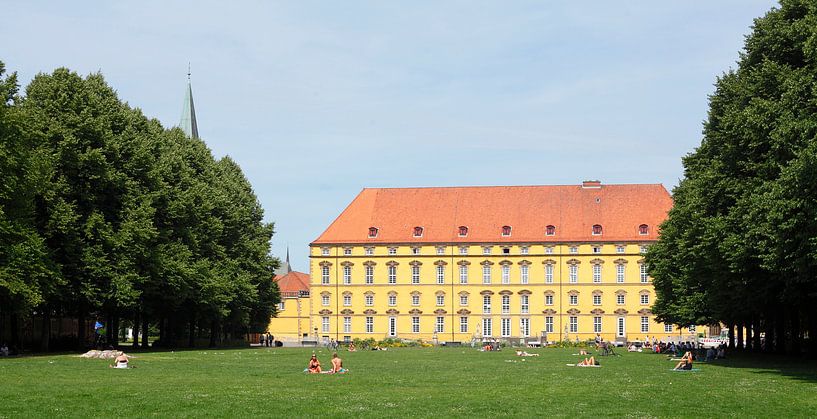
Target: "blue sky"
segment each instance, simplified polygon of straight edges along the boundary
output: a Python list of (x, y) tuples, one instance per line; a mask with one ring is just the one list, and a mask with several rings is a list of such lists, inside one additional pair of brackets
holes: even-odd
[(662, 183), (670, 190), (682, 176), (681, 158), (700, 143), (702, 124), (716, 77), (734, 65), (753, 20), (777, 4), (769, 0), (581, 2), (571, 1), (406, 1), (400, 2), (364, 1), (233, 1), (45, 2), (36, 0), (5, 5), (0, 34), (0, 57), (25, 85), (37, 73), (63, 66), (83, 74), (101, 71), (123, 99), (168, 126), (178, 125), (189, 61), (190, 65), (200, 134), (218, 157), (229, 155), (238, 162), (253, 185), (270, 221), (276, 222), (272, 253), (282, 257), (288, 245), (295, 270), (308, 271), (308, 243), (316, 238), (363, 187), (485, 185), (573, 184), (595, 178), (607, 183)]

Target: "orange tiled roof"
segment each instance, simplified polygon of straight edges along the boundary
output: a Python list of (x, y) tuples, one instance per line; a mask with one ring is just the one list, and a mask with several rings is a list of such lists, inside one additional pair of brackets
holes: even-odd
[(272, 280), (278, 283), (281, 293), (297, 292), (302, 291), (309, 291), (310, 279), (309, 275), (305, 273), (294, 271), (292, 271), (282, 276), (275, 276)]
[[(658, 236), (658, 225), (665, 219), (673, 201), (662, 184), (602, 185), (598, 182), (585, 182), (584, 185), (477, 187), (383, 188), (365, 188), (323, 233), (312, 244), (418, 243), (485, 242), (489, 243), (518, 242), (588, 242), (645, 241), (656, 240)], [(592, 229), (595, 224), (602, 225), (602, 235), (592, 235)], [(467, 237), (459, 237), (458, 226), (468, 226)], [(648, 235), (640, 235), (638, 227), (643, 224), (648, 225)], [(413, 237), (416, 226), (424, 227), (422, 237)], [(502, 226), (512, 227), (510, 236), (502, 237)], [(555, 235), (546, 235), (547, 225), (555, 225)], [(377, 237), (369, 238), (369, 227), (378, 228)]]

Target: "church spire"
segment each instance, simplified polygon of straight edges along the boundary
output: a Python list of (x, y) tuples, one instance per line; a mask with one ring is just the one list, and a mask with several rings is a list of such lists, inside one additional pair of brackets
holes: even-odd
[(187, 136), (193, 138), (199, 138), (192, 94), (192, 90), (190, 78), (191, 74), (190, 70), (190, 66), (188, 66), (188, 82), (185, 96), (180, 124), (180, 128), (184, 131)]
[(289, 249), (287, 245), (286, 262), (286, 273), (288, 273), (292, 272), (292, 270), (290, 262)]

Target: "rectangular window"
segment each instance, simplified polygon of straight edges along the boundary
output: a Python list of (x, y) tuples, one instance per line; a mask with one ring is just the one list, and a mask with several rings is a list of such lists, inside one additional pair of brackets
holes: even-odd
[(343, 320), (343, 332), (346, 333), (351, 333), (351, 317), (344, 317)]
[(509, 284), (510, 282), (510, 266), (508, 265), (502, 265), (501, 268), (501, 278), (502, 284)]
[(330, 270), (329, 266), (322, 266), (321, 271), (321, 284), (324, 285), (329, 285), (330, 281)]
[(366, 247), (365, 250), (365, 255), (373, 255), (374, 253), (374, 248), (370, 247)]
[(505, 254), (510, 254), (510, 248), (508, 247), (503, 247), (502, 249), (502, 253)]
[(368, 284), (373, 284), (374, 268), (373, 266), (365, 266), (365, 283)]
[(641, 245), (640, 248), (640, 253), (644, 254), (645, 253), (647, 252), (647, 246), (645, 245)]
[(388, 283), (391, 284), (396, 284), (396, 279), (397, 267), (393, 265), (389, 266), (388, 267)]
[(490, 314), (491, 312), (491, 296), (489, 295), (484, 295), (483, 298), (483, 313), (486, 314)]
[(545, 254), (553, 254), (554, 250), (554, 247), (550, 246), (546, 247), (545, 248)]
[(602, 266), (600, 264), (597, 264), (593, 265), (593, 282), (596, 283), (601, 283), (601, 270)]
[(640, 296), (640, 301), (642, 305), (649, 305), (649, 295), (647, 294), (643, 294), (641, 295)]
[(509, 337), (511, 334), (511, 319), (509, 318), (502, 318), (501, 321), (501, 336), (504, 337)]
[(349, 265), (343, 267), (343, 281), (344, 285), (350, 285), (351, 283), (351, 266), (347, 266)]
[(444, 255), (445, 253), (445, 247), (437, 247), (436, 250), (436, 254), (439, 255)]
[(281, 311), (285, 310), (285, 303), (284, 301), (280, 301), (278, 305), (278, 310)]
[(569, 298), (569, 304), (572, 305), (577, 305), (578, 303), (578, 296), (576, 295), (570, 295)]
[(546, 316), (545, 319), (545, 332), (548, 333), (553, 333), (554, 329), (553, 316)]
[(374, 326), (374, 322), (373, 317), (367, 316), (365, 319), (365, 329), (366, 333), (373, 333)]
[(521, 337), (526, 337), (530, 336), (530, 319), (528, 318), (520, 318), (520, 333)]
[(618, 245), (620, 246), (616, 246), (616, 253), (621, 254), (625, 253), (625, 248), (626, 247)]
[(641, 333), (645, 333), (649, 332), (649, 317), (645, 316), (641, 316)]
[(553, 283), (553, 275), (554, 267), (552, 264), (549, 264), (545, 265), (545, 283), (549, 284)]
[(529, 296), (527, 295), (521, 295), (520, 298), (520, 313), (524, 314), (528, 314), (529, 312)]
[(349, 294), (343, 296), (343, 305), (346, 306), (351, 306), (351, 295), (347, 295)]
[(397, 302), (397, 296), (392, 294), (388, 296), (388, 302), (389, 306), (396, 306)]
[(460, 297), (460, 305), (463, 306), (467, 306), (468, 304), (468, 295), (466, 294), (461, 294)]
[(526, 246), (521, 246), (520, 248), (520, 252), (522, 255), (526, 255), (529, 254), (529, 248)]
[(418, 265), (413, 265), (411, 268), (411, 280), (412, 284), (419, 284), (420, 282), (420, 266)]
[(597, 306), (601, 305), (601, 295), (593, 295), (593, 305)]
[(490, 318), (484, 318), (483, 321), (483, 336), (486, 337), (492, 337), (492, 319)]
[(577, 283), (578, 277), (578, 269), (577, 265), (569, 265), (569, 282), (572, 283)]
[(330, 304), (330, 296), (328, 295), (322, 295), (321, 299), (323, 307), (324, 306), (329, 306)]
[(416, 316), (412, 316), (412, 333), (419, 333), (420, 331), (420, 317)]
[(484, 265), (483, 266), (483, 284), (490, 284), (491, 282), (491, 270), (490, 265), (486, 264)]
[(468, 253), (468, 247), (466, 246), (462, 246), (458, 248), (458, 250), (460, 255), (467, 255)]
[(419, 255), (421, 249), (418, 247), (412, 247), (411, 250), (412, 254), (417, 255)]
[(391, 248), (388, 248), (388, 254), (391, 255), (396, 255), (397, 253), (397, 248), (393, 247), (389, 247)]
[(643, 262), (640, 266), (640, 275), (641, 283), (647, 283), (649, 282), (648, 277), (648, 268), (646, 264), (644, 263)]
[(623, 264), (617, 264), (616, 267), (616, 279), (617, 283), (623, 283), (625, 280), (625, 265)]
[(696, 331), (696, 326), (694, 325), (690, 325), (688, 329), (689, 331), (689, 333), (695, 333)]
[(602, 252), (602, 248), (599, 246), (593, 246), (592, 250), (594, 254), (600, 254)]
[(443, 316), (438, 316), (436, 319), (436, 330), (435, 328), (436, 333), (443, 333), (444, 331), (445, 321), (444, 323), (445, 317)]
[(413, 306), (419, 306), (420, 304), (420, 296), (418, 295), (412, 295), (411, 297), (411, 301)]
[(523, 284), (528, 284), (529, 280), (529, 266), (527, 265), (521, 265), (520, 268), (520, 283)]
[(488, 246), (484, 247), (483, 248), (483, 255), (490, 255), (492, 252), (492, 247)]
[(665, 323), (664, 328), (665, 333), (670, 333), (674, 332), (674, 326), (671, 324), (666, 324)]
[(365, 305), (368, 306), (373, 306), (374, 304), (374, 299), (373, 295), (369, 294), (367, 295), (365, 295)]
[(502, 314), (509, 314), (510, 312), (510, 296), (508, 295), (502, 295), (501, 300), (501, 308)]
[(617, 305), (624, 305), (625, 303), (625, 295), (623, 294), (618, 294), (616, 297), (616, 301)]
[(468, 331), (468, 317), (462, 316), (464, 317), (460, 317), (460, 333), (467, 333)]
[(397, 318), (395, 317), (390, 317), (389, 316), (388, 321), (389, 326), (388, 335), (393, 337), (397, 335)]
[(593, 329), (594, 333), (601, 333), (602, 329), (602, 317), (600, 316), (594, 316), (593, 321)]
[(553, 304), (553, 295), (546, 295), (545, 298), (545, 305), (550, 306), (554, 305)]
[(623, 317), (618, 317), (617, 320), (617, 337), (622, 337), (626, 336), (625, 318)]
[(330, 249), (328, 248), (322, 248), (321, 251), (321, 255), (324, 256), (329, 256), (330, 254)]
[(324, 333), (328, 333), (330, 330), (330, 319), (328, 316), (324, 316), (323, 318), (322, 316), (322, 332)]
[(569, 316), (569, 332), (572, 333), (577, 333), (578, 331), (578, 327), (577, 316)]
[(438, 295), (437, 294), (436, 299), (437, 306), (444, 306), (445, 304), (445, 296), (443, 295)]
[(352, 255), (352, 248), (344, 248), (344, 255), (348, 256), (351, 255)]
[(444, 284), (445, 282), (445, 266), (441, 265), (437, 265), (436, 268), (437, 280), (437, 284)]
[(578, 247), (574, 246), (570, 246), (572, 247), (569, 247), (569, 253), (573, 254), (577, 254), (578, 252)]
[(468, 266), (466, 265), (459, 265), (459, 270), (460, 284), (467, 284), (468, 282)]

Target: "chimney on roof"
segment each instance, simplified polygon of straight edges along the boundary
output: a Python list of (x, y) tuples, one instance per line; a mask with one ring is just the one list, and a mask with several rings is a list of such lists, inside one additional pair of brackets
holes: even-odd
[(582, 188), (585, 189), (600, 189), (601, 187), (601, 181), (597, 180), (584, 180), (582, 184)]

